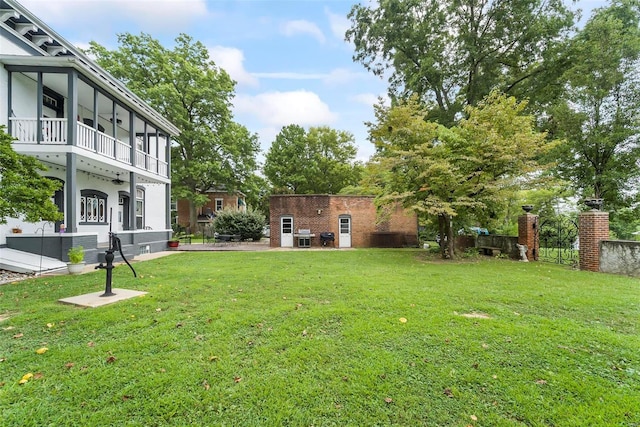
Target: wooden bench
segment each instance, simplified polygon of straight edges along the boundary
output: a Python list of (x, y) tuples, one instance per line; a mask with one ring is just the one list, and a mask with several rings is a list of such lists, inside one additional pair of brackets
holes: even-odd
[(499, 256), (501, 253), (501, 248), (495, 247), (483, 246), (479, 246), (481, 247), (478, 247), (480, 253), (485, 255), (494, 256)]

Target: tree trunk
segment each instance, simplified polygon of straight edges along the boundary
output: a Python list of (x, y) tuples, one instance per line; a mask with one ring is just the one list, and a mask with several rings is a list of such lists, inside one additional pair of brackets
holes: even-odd
[(452, 221), (451, 216), (445, 214), (445, 224), (447, 239), (447, 253), (449, 259), (455, 259), (454, 239), (454, 235), (452, 225)]
[(440, 240), (439, 244), (441, 252), (442, 259), (454, 259), (454, 248), (453, 233), (451, 223), (451, 215), (442, 214), (438, 216), (438, 220)]

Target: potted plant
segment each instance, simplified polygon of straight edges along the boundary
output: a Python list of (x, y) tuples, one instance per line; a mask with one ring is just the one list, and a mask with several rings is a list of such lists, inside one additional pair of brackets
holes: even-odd
[(167, 242), (169, 248), (177, 248), (179, 245), (180, 239), (184, 233), (179, 232), (175, 232), (177, 233), (174, 233), (172, 238), (168, 240), (168, 244)]
[(17, 234), (23, 233), (22, 232), (22, 230), (20, 226), (18, 225), (17, 225), (12, 228), (12, 233)]
[(79, 274), (83, 271), (85, 263), (84, 262), (84, 248), (81, 246), (76, 246), (69, 249), (67, 254), (69, 259), (68, 268), (70, 274)]

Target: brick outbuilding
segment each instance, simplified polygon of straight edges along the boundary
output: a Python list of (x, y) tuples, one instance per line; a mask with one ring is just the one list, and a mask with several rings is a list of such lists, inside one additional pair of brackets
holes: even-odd
[(329, 195), (275, 195), (270, 197), (270, 209), (271, 247), (300, 247), (305, 246), (318, 247), (322, 245), (320, 233), (333, 232), (336, 239), (328, 246), (343, 247), (394, 247), (417, 246), (418, 242), (417, 238), (418, 228), (416, 213), (406, 211), (399, 206), (392, 210), (388, 220), (378, 223), (373, 196)]

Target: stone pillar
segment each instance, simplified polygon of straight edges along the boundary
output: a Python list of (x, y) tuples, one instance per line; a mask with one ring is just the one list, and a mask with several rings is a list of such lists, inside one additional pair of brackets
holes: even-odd
[(518, 244), (527, 246), (527, 259), (530, 261), (538, 261), (538, 253), (539, 247), (537, 227), (538, 227), (538, 216), (528, 212), (518, 217)]
[(597, 210), (592, 210), (583, 212), (579, 215), (579, 265), (581, 270), (594, 271), (600, 271), (600, 262), (599, 258), (600, 252), (600, 241), (609, 239), (609, 213)]

